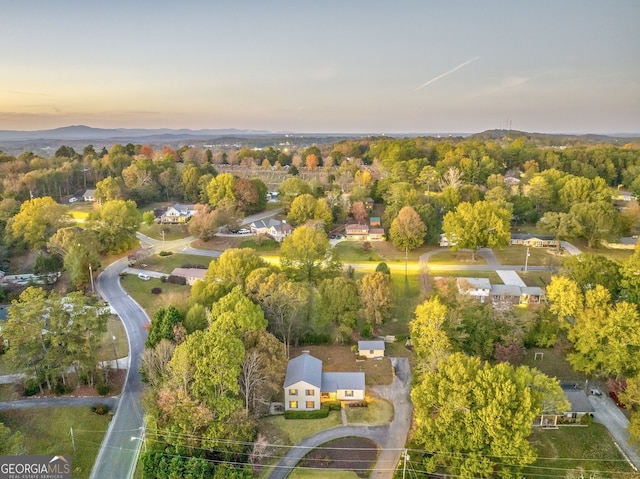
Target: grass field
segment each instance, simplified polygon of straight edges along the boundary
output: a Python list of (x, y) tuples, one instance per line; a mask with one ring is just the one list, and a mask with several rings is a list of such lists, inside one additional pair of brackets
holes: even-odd
[[(327, 473), (326, 469), (312, 470), (314, 469), (304, 469), (296, 468), (289, 474), (288, 479), (323, 479), (327, 477)], [(331, 479), (357, 479), (358, 475), (352, 471), (347, 471), (331, 470)]]
[[(157, 240), (171, 241), (184, 238), (190, 236), (186, 224), (155, 224), (151, 225), (141, 224), (139, 231), (143, 234)], [(163, 230), (164, 232), (164, 239), (163, 236)]]
[(368, 407), (345, 407), (345, 411), (348, 425), (366, 425), (371, 426), (384, 425), (389, 423), (393, 420), (394, 409), (392, 404), (385, 400), (376, 398), (367, 398)]
[[(565, 353), (557, 346), (551, 349), (533, 348), (527, 350), (520, 364), (538, 369), (550, 377), (554, 377), (561, 381), (572, 382), (583, 384), (588, 377), (583, 373), (575, 371), (571, 366), (566, 358)], [(535, 360), (535, 353), (543, 353), (542, 358)]]
[(470, 251), (459, 251), (455, 252), (450, 250), (435, 254), (429, 258), (429, 264), (464, 265), (485, 265), (487, 264), (486, 260), (476, 253), (474, 260)]
[[(0, 421), (13, 431), (20, 431), (23, 436), (27, 455), (70, 455), (72, 460), (73, 479), (79, 479), (88, 478), (99, 449), (103, 436), (109, 424), (110, 416), (98, 416), (92, 412), (89, 407), (53, 407), (49, 408), (33, 408), (22, 410), (4, 411), (0, 412)], [(70, 433), (72, 427), (76, 445), (76, 454), (73, 448)]]
[[(121, 320), (116, 316), (112, 316), (108, 319), (107, 326), (107, 331), (100, 343), (97, 357), (99, 361), (112, 361), (116, 353), (118, 357), (124, 357), (128, 355), (128, 342), (126, 332)], [(115, 335), (115, 353), (114, 350), (114, 343), (113, 338)]]
[(538, 459), (533, 466), (525, 468), (524, 475), (528, 477), (568, 477), (566, 472), (579, 468), (591, 472), (586, 477), (599, 477), (604, 478), (619, 477), (620, 473), (626, 472), (631, 473), (632, 469), (624, 459), (612, 441), (607, 430), (603, 425), (594, 423), (586, 427), (562, 427), (556, 430), (543, 430), (536, 427), (531, 437), (531, 442), (538, 452)]
[[(163, 283), (159, 279), (153, 278), (147, 281), (141, 280), (134, 275), (126, 275), (120, 279), (123, 288), (132, 296), (149, 315), (151, 318), (157, 309), (173, 305), (180, 309), (187, 309), (191, 286), (171, 284), (167, 282)], [(162, 293), (158, 295), (152, 294), (151, 291), (155, 287), (161, 287)]]
[(268, 437), (271, 444), (296, 445), (306, 438), (316, 434), (322, 431), (342, 424), (341, 419), (341, 412), (332, 410), (327, 418), (310, 420), (304, 419), (293, 419), (285, 420), (284, 415), (272, 416), (261, 419), (262, 432)]
[(148, 270), (161, 272), (168, 275), (176, 268), (189, 264), (195, 264), (208, 266), (212, 258), (198, 255), (191, 255), (179, 253), (176, 253), (166, 256), (153, 255), (146, 258), (142, 261)]
[[(500, 263), (504, 265), (513, 265), (524, 266), (526, 261), (527, 247), (519, 245), (514, 245), (503, 248), (496, 248), (493, 250)], [(536, 248), (530, 247), (529, 250), (528, 266), (560, 266), (563, 257), (555, 255), (553, 249), (545, 248)]]

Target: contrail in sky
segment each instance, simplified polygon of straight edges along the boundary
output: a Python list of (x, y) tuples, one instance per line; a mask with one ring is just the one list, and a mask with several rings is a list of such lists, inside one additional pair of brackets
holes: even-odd
[(475, 61), (479, 59), (479, 57), (476, 57), (463, 63), (446, 72), (435, 77), (426, 82), (418, 87), (413, 90), (417, 91), (442, 78)]

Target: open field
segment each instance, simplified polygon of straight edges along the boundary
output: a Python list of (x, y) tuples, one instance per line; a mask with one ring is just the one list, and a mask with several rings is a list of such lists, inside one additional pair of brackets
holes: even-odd
[[(588, 376), (583, 373), (575, 371), (571, 366), (566, 358), (565, 354), (559, 346), (549, 349), (537, 348), (533, 348), (526, 350), (525, 354), (520, 364), (536, 368), (550, 377), (554, 377), (561, 381), (583, 384)], [(535, 353), (543, 353), (542, 359), (535, 360)]]
[(193, 264), (208, 266), (212, 258), (198, 255), (191, 255), (179, 253), (175, 253), (167, 256), (153, 255), (143, 259), (141, 262), (147, 265), (145, 269), (164, 273), (168, 275), (176, 268), (184, 266), (184, 265)]
[[(527, 266), (536, 266), (559, 267), (562, 260), (562, 256), (558, 256), (553, 248), (537, 248), (529, 247), (529, 256)], [(519, 245), (513, 245), (503, 248), (494, 248), (493, 250), (500, 263), (504, 265), (517, 265), (524, 266), (527, 259), (527, 247)]]
[(459, 265), (486, 265), (487, 263), (485, 259), (476, 253), (474, 260), (470, 251), (456, 251), (448, 250), (450, 251), (445, 251), (435, 254), (429, 258), (429, 264), (441, 264), (450, 265), (454, 264)]
[[(117, 357), (124, 357), (128, 355), (128, 342), (126, 332), (121, 320), (116, 316), (111, 316), (107, 322), (107, 332), (103, 336), (100, 343), (97, 356), (99, 361), (112, 361), (117, 353)], [(115, 335), (115, 344), (113, 339)]]
[(348, 425), (365, 425), (372, 426), (389, 424), (393, 420), (394, 410), (393, 405), (387, 401), (382, 399), (367, 397), (367, 407), (349, 407), (348, 405), (344, 407)]
[[(157, 240), (171, 241), (184, 238), (190, 236), (186, 224), (155, 224), (149, 225), (142, 223), (139, 228), (139, 231), (143, 234)], [(163, 230), (164, 232), (164, 238), (163, 235)]]
[[(166, 307), (170, 305), (174, 305), (179, 309), (186, 309), (188, 302), (191, 288), (187, 285), (179, 285), (166, 282), (162, 283), (159, 279), (153, 278), (147, 281), (140, 280), (136, 275), (126, 275), (120, 280), (123, 287), (141, 306), (149, 315), (151, 319), (154, 313), (160, 308)], [(158, 295), (150, 293), (154, 287), (158, 287), (162, 289), (162, 293)]]
[(584, 477), (597, 477), (608, 478), (617, 477), (624, 472), (631, 473), (632, 469), (622, 456), (614, 444), (607, 430), (603, 425), (594, 423), (586, 427), (575, 426), (571, 427), (567, 426), (554, 430), (543, 430), (539, 428), (535, 428), (530, 440), (538, 452), (538, 459), (533, 466), (525, 468), (524, 475), (528, 477), (567, 477), (568, 471), (580, 468), (589, 471), (589, 475)]
[[(33, 408), (21, 410), (5, 411), (0, 412), (0, 421), (13, 431), (20, 431), (23, 436), (27, 455), (68, 455), (72, 457), (72, 474), (74, 479), (88, 478), (110, 419), (109, 415), (100, 416), (93, 413), (89, 407), (51, 407), (49, 408)], [(70, 432), (72, 427), (77, 452), (74, 453)]]
[(330, 411), (328, 418), (318, 419), (285, 419), (283, 415), (271, 416), (261, 419), (261, 425), (262, 433), (267, 436), (271, 444), (275, 444), (294, 445), (299, 443), (303, 440), (324, 430), (341, 425), (341, 415), (340, 411)]

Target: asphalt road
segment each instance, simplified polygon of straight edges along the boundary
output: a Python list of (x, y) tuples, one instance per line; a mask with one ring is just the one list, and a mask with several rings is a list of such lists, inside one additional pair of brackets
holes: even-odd
[(144, 327), (150, 320), (139, 305), (129, 297), (120, 284), (119, 273), (127, 267), (127, 259), (124, 258), (108, 266), (98, 277), (97, 285), (98, 291), (117, 313), (123, 322), (128, 336), (130, 362), (124, 387), (116, 405), (116, 411), (105, 436), (99, 453), (89, 479), (122, 479), (132, 477), (141, 447), (143, 435), (144, 415), (141, 403), (141, 395), (143, 386), (139, 372), (141, 364), (141, 356), (148, 332)]

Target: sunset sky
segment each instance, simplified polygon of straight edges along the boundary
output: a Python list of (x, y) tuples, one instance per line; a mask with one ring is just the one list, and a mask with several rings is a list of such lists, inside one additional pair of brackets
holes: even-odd
[(640, 133), (640, 1), (634, 0), (440, 0), (392, 1), (325, 0), (321, 1), (181, 0), (112, 0), (99, 2), (79, 0), (0, 0), (0, 30), (4, 34), (0, 51), (0, 129), (33, 130), (81, 124), (106, 128), (232, 128), (300, 132), (396, 133), (476, 132), (510, 125), (513, 129), (535, 132), (584, 133)]

